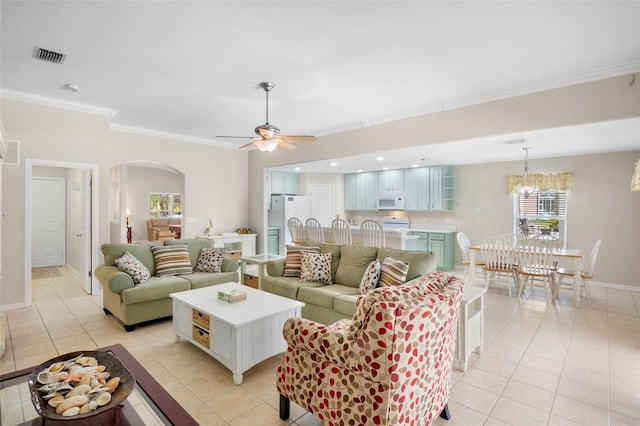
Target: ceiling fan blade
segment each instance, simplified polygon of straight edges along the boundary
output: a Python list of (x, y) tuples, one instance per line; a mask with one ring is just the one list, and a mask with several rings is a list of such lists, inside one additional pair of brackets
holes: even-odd
[(287, 142), (285, 140), (281, 139), (278, 144), (278, 146), (284, 148), (288, 150), (294, 150), (298, 148), (299, 147), (295, 145)]
[(314, 136), (300, 135), (280, 135), (279, 137), (284, 140), (288, 141), (305, 142), (314, 142), (318, 139)]
[(255, 140), (249, 143), (239, 147), (239, 149), (243, 149), (252, 147), (255, 143)]
[(253, 136), (213, 136), (216, 138), (235, 138), (250, 139), (255, 137)]

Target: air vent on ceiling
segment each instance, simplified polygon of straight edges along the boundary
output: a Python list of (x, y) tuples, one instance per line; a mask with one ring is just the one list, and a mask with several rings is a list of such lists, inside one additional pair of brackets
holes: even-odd
[(3, 163), (7, 165), (20, 165), (20, 142), (18, 141), (7, 140), (7, 151)]
[(66, 55), (61, 53), (41, 48), (36, 46), (34, 50), (33, 58), (34, 58), (49, 62), (58, 64), (62, 64), (66, 57)]

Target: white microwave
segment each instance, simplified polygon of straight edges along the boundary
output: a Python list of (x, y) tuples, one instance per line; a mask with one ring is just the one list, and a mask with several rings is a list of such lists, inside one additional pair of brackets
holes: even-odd
[(377, 210), (404, 210), (405, 207), (404, 194), (403, 192), (379, 192), (377, 200)]

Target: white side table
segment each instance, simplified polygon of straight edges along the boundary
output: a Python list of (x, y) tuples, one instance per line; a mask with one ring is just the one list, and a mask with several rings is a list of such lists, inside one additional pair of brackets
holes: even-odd
[(483, 315), (484, 301), (483, 296), (486, 291), (485, 287), (479, 287), (467, 284), (464, 289), (462, 300), (460, 307), (457, 335), (456, 356), (455, 363), (458, 369), (465, 372), (468, 367), (469, 354), (474, 351), (479, 354), (483, 351), (484, 329), (484, 320)]
[[(271, 261), (286, 258), (283, 256), (271, 254), (260, 254), (258, 255), (248, 256), (244, 256), (240, 258), (241, 270), (241, 282), (254, 288), (261, 289), (261, 281), (265, 274), (265, 265)], [(252, 280), (245, 281), (246, 269), (246, 264), (254, 264), (258, 265), (258, 272), (257, 283), (253, 283)]]

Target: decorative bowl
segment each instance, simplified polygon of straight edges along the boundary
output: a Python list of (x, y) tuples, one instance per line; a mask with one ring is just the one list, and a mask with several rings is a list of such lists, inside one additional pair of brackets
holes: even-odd
[[(38, 414), (44, 418), (58, 421), (75, 420), (91, 417), (107, 412), (115, 407), (127, 398), (132, 391), (135, 385), (135, 379), (133, 375), (122, 363), (119, 359), (109, 352), (99, 351), (77, 351), (58, 356), (43, 363), (36, 367), (29, 377), (28, 384), (30, 390), (32, 402)], [(65, 416), (56, 413), (56, 408), (49, 406), (44, 396), (45, 394), (38, 389), (43, 386), (38, 380), (38, 374), (56, 362), (67, 361), (82, 355), (83, 356), (96, 358), (98, 365), (106, 366), (105, 371), (110, 373), (110, 378), (119, 377), (120, 381), (118, 385), (111, 395), (111, 399), (107, 404), (85, 414), (79, 414), (72, 416)]]

